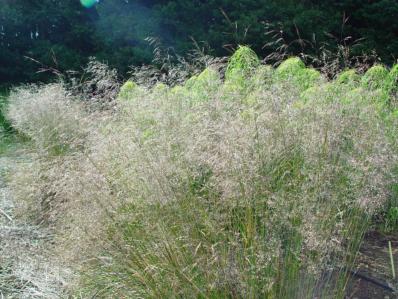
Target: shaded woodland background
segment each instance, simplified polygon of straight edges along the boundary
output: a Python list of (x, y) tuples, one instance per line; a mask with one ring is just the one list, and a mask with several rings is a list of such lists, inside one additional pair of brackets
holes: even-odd
[(304, 52), (309, 55), (317, 55), (326, 49), (331, 52), (342, 45), (349, 47), (352, 55), (377, 55), (383, 63), (392, 64), (398, 57), (398, 2), (394, 0), (376, 0), (372, 1), (354, 0), (327, 1), (307, 0), (249, 0), (235, 1), (227, 0), (191, 1), (177, 0), (173, 1), (163, 0), (102, 0), (90, 9), (84, 8), (78, 0), (0, 0), (0, 84), (4, 87), (24, 82), (46, 81), (49, 77), (49, 72), (40, 72), (41, 69), (74, 70), (79, 72), (89, 57), (93, 56), (117, 69), (122, 76), (126, 75), (131, 65), (139, 65), (152, 62), (153, 48), (145, 39), (149, 37), (157, 37), (156, 41), (171, 52), (184, 56), (196, 47), (216, 56), (226, 55), (238, 44), (248, 44), (263, 57), (282, 49), (284, 53), (295, 55)]

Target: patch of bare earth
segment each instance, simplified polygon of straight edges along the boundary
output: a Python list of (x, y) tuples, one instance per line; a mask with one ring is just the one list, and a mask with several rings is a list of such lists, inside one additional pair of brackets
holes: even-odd
[(396, 260), (398, 249), (398, 234), (385, 235), (375, 231), (367, 232), (357, 259), (356, 266), (352, 274), (347, 294), (347, 298), (358, 299), (387, 299), (398, 298), (397, 287), (398, 287), (397, 280), (393, 281), (392, 274), (391, 265), (389, 252), (388, 241), (391, 241), (392, 245), (395, 265), (397, 265), (398, 260)]

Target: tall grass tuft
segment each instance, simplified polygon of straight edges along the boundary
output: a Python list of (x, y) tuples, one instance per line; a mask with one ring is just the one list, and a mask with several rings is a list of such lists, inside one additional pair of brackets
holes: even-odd
[(350, 268), (355, 260), (360, 243), (372, 216), (387, 204), (391, 184), (397, 181), (393, 171), (397, 160), (396, 126), (398, 120), (385, 100), (377, 102), (379, 94), (358, 86), (362, 81), (352, 72), (341, 75), (337, 81), (328, 81), (314, 70), (306, 68), (297, 58), (291, 58), (276, 69), (261, 65), (250, 49), (241, 47), (230, 62), (225, 81), (212, 67), (176, 88), (158, 84), (150, 88), (130, 83), (124, 85), (113, 110), (93, 117), (59, 85), (20, 89), (12, 94), (9, 113), (15, 127), (32, 139), (38, 152), (45, 151), (44, 158), (33, 157), (32, 165), (26, 166), (36, 172), (20, 171), (18, 177), (37, 184), (23, 184), (22, 193), (30, 186), (30, 201), (42, 204), (44, 193), (52, 198), (49, 209), (38, 209), (38, 213), (49, 211), (59, 236), (57, 241), (64, 257), (76, 265), (81, 274), (78, 290), (79, 295), (112, 298), (343, 298)]
[[(348, 275), (345, 269), (352, 265), (370, 217), (387, 200), (391, 166), (397, 154), (388, 135), (389, 127), (375, 108), (374, 101), (353, 97), (346, 101), (345, 96), (351, 85), (337, 85), (332, 88), (326, 83), (319, 88), (325, 93), (312, 94), (304, 103), (298, 97), (303, 86), (297, 84), (295, 74), (269, 81), (264, 75), (263, 80), (247, 75), (246, 79), (252, 88), (251, 92), (237, 88), (234, 93), (224, 93), (225, 87), (219, 80), (208, 81), (207, 94), (200, 103), (191, 97), (190, 86), (178, 88), (179, 93), (165, 90), (161, 95), (155, 90), (147, 91), (145, 99), (130, 94), (130, 100), (122, 103), (121, 112), (94, 147), (92, 158), (109, 180), (119, 206), (115, 212), (120, 218), (112, 223), (107, 234), (109, 246), (97, 263), (90, 265), (85, 287), (99, 292), (100, 296), (164, 298), (182, 297), (187, 298), (312, 298), (316, 296), (327, 298), (343, 297)], [(231, 83), (227, 78), (228, 91)]]
[(69, 151), (77, 150), (83, 146), (85, 138), (87, 134), (87, 126), (83, 122), (83, 110), (80, 104), (73, 100), (61, 84), (52, 84), (45, 86), (31, 86), (21, 87), (11, 91), (9, 98), (10, 104), (7, 112), (8, 118), (11, 122), (13, 127), (21, 133), (32, 140), (38, 151), (52, 156), (62, 155)]

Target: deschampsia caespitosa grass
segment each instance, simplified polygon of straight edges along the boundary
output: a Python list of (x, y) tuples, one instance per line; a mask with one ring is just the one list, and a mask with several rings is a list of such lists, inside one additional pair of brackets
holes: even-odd
[[(81, 292), (107, 298), (199, 298), (287, 298), (338, 297), (343, 295), (346, 278), (342, 270), (337, 280), (327, 273), (351, 264), (369, 220), (387, 202), (389, 186), (396, 181), (392, 169), (396, 162), (397, 146), (395, 137), (397, 117), (390, 103), (394, 97), (391, 86), (380, 86), (353, 76), (331, 82), (314, 70), (305, 68), (298, 59), (289, 59), (276, 69), (258, 64), (251, 51), (244, 49), (232, 58), (225, 81), (211, 67), (173, 89), (161, 83), (149, 89), (130, 82), (123, 86), (116, 102), (116, 111), (95, 119), (81, 114), (77, 119), (95, 123), (85, 137), (84, 146), (57, 156), (56, 160), (45, 159), (37, 162), (45, 169), (42, 186), (51, 181), (57, 198), (55, 225), (63, 228), (59, 239), (82, 270)], [(25, 129), (14, 116), (15, 127)], [(43, 127), (50, 123), (43, 118)], [(59, 211), (65, 211), (66, 220)]]

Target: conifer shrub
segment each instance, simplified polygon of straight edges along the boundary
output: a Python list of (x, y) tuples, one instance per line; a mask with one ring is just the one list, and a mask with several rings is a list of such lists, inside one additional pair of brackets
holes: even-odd
[(363, 76), (361, 80), (361, 84), (366, 88), (372, 90), (379, 89), (383, 89), (383, 91), (386, 87), (387, 80), (388, 76), (388, 71), (384, 66), (380, 65), (375, 65), (368, 69), (367, 71)]
[(237, 77), (243, 77), (247, 78), (251, 76), (252, 72), (260, 65), (260, 61), (256, 53), (252, 49), (247, 46), (239, 46), (238, 48), (229, 60), (225, 75), (226, 80), (233, 80)]
[(287, 59), (280, 64), (276, 70), (276, 73), (282, 78), (286, 78), (290, 76), (294, 76), (294, 75), (298, 76), (301, 71), (305, 68), (305, 64), (304, 63), (300, 58), (296, 57), (292, 57)]
[(360, 76), (361, 75), (357, 74), (356, 70), (352, 69), (349, 69), (342, 72), (337, 76), (336, 81), (337, 83), (342, 84), (347, 84), (354, 85), (354, 86), (358, 84), (360, 80)]
[(248, 88), (249, 84), (249, 80), (257, 68), (260, 64), (260, 60), (255, 52), (247, 46), (240, 46), (231, 57), (229, 60), (225, 74), (225, 93), (233, 92), (239, 92)]
[(320, 72), (312, 68), (308, 68), (304, 70), (303, 69), (302, 78), (300, 78), (300, 82), (302, 85), (304, 90), (315, 85), (314, 84), (320, 80), (321, 76)]
[(291, 57), (281, 63), (276, 70), (276, 80), (287, 80), (292, 82), (292, 84), (297, 85), (301, 90), (305, 90), (308, 88), (312, 87), (315, 83), (321, 79), (321, 75), (317, 70), (310, 68), (306, 68), (305, 65), (300, 58), (296, 57)]

